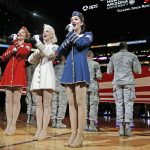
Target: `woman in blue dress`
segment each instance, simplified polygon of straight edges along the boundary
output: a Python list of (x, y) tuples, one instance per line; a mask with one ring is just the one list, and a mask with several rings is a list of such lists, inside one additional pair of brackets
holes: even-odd
[(66, 28), (69, 31), (65, 39), (58, 49), (58, 55), (65, 51), (67, 53), (66, 62), (64, 69), (64, 71), (62, 75), (61, 84), (65, 86), (68, 101), (69, 105), (69, 112), (71, 127), (72, 132), (68, 142), (64, 145), (66, 146), (71, 147), (78, 147), (82, 146), (83, 140), (83, 133), (85, 124), (86, 110), (86, 102), (85, 104), (86, 96), (86, 92), (90, 82), (90, 76), (87, 62), (86, 55), (90, 47), (93, 40), (93, 36), (92, 32), (84, 32), (85, 23), (83, 14), (77, 11), (74, 11), (71, 18), (70, 23)]

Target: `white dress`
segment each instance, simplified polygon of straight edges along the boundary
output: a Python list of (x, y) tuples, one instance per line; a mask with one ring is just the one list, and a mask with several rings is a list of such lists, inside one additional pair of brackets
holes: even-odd
[(37, 64), (37, 67), (35, 69), (32, 80), (31, 85), (30, 91), (36, 90), (45, 89), (50, 89), (55, 90), (55, 73), (52, 60), (55, 58), (55, 52), (57, 51), (58, 45), (54, 44), (43, 44), (42, 42), (38, 42), (36, 45), (37, 48), (39, 48), (35, 50), (34, 53), (31, 54), (28, 59), (29, 63), (33, 64)]

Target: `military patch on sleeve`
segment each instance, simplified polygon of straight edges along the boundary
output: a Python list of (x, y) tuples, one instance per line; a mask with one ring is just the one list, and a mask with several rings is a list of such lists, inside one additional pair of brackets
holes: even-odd
[(88, 35), (84, 36), (89, 39), (91, 42), (92, 40), (92, 36)]

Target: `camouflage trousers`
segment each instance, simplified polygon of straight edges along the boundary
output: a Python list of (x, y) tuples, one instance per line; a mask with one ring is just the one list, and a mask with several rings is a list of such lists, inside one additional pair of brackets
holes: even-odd
[(31, 92), (29, 91), (28, 91), (26, 96), (27, 110), (27, 114), (30, 115), (35, 115), (36, 113), (36, 105), (34, 99), (34, 97), (33, 97)]
[(51, 119), (55, 119), (60, 120), (64, 119), (67, 107), (67, 103), (66, 92), (64, 91), (60, 92), (54, 92), (53, 94), (51, 107), (52, 113), (51, 115)]
[(132, 122), (133, 120), (133, 108), (135, 96), (135, 86), (133, 85), (114, 85), (113, 88), (113, 95), (115, 99), (116, 107), (116, 112), (117, 122)]
[(89, 119), (91, 121), (97, 121), (98, 119), (98, 112), (99, 98), (99, 92), (97, 91), (90, 91), (88, 92), (87, 93), (87, 97), (86, 101), (87, 107), (87, 114), (86, 119)]

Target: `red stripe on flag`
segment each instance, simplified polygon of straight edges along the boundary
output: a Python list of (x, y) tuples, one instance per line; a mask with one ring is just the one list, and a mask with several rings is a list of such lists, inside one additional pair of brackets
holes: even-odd
[(144, 0), (144, 3), (150, 3), (150, 0)]
[(150, 86), (144, 86), (140, 87), (135, 87), (136, 92), (145, 91), (150, 91)]
[[(150, 98), (150, 95), (136, 95), (136, 98)], [(113, 95), (101, 95), (100, 93), (100, 98), (113, 98)]]

